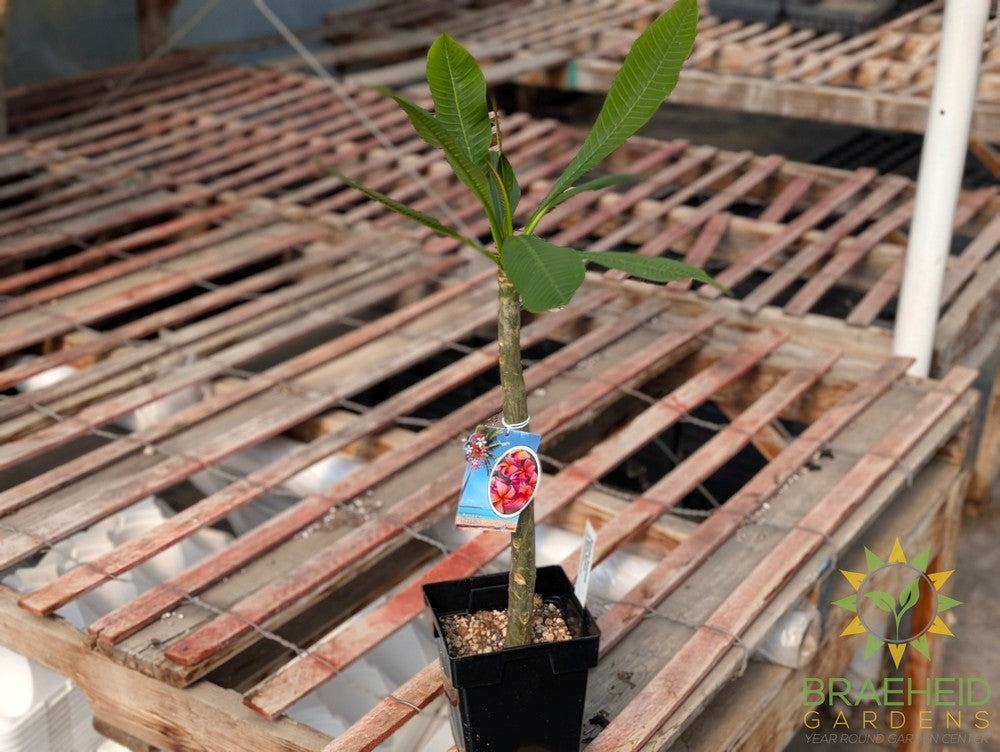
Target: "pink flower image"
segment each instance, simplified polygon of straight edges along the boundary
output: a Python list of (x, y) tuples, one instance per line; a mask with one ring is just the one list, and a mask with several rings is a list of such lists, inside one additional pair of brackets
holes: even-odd
[(532, 498), (539, 482), (537, 460), (531, 451), (522, 447), (515, 447), (503, 455), (496, 464), (490, 476), (489, 489), (490, 501), (495, 511), (499, 514), (506, 516), (517, 514)]

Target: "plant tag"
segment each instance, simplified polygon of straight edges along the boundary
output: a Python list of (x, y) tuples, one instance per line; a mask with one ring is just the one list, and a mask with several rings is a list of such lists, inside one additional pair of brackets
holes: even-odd
[(596, 542), (596, 533), (588, 518), (585, 523), (583, 540), (574, 592), (581, 606), (585, 606), (590, 579)]
[(540, 468), (537, 452), (540, 441), (540, 435), (517, 430), (488, 426), (479, 426), (465, 443), (466, 467), (456, 518), (456, 525), (460, 527), (515, 531), (520, 513), (533, 499), (538, 488)]

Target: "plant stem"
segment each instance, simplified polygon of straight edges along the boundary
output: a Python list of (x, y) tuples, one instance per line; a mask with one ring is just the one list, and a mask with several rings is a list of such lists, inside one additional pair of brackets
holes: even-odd
[[(503, 399), (503, 415), (508, 424), (520, 423), (528, 418), (527, 406), (520, 351), (520, 299), (516, 289), (501, 269), (498, 274), (499, 297), (498, 334), (500, 377)], [(520, 514), (516, 530), (511, 537), (511, 565), (509, 582), (507, 647), (516, 647), (530, 642), (532, 605), (535, 586), (535, 555), (534, 504), (530, 503)]]

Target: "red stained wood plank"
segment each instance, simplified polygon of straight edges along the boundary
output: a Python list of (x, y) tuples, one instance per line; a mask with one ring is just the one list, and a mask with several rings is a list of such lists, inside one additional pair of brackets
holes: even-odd
[[(732, 534), (779, 488), (829, 441), (904, 374), (911, 361), (907, 359), (893, 359), (856, 387), (851, 393), (814, 423), (716, 513), (704, 522), (618, 603), (611, 606), (598, 621), (602, 633), (601, 653), (606, 655), (646, 614), (645, 608), (654, 608)], [(413, 709), (390, 698), (385, 699), (326, 748), (323, 752), (368, 752), (416, 714)], [(443, 687), (439, 662), (435, 661), (419, 672), (399, 690), (408, 689), (404, 699), (422, 708), (438, 695)]]
[[(728, 212), (721, 212), (710, 217), (684, 257), (684, 262), (695, 267), (703, 268), (717, 248), (728, 227), (731, 217)], [(666, 285), (669, 289), (682, 290), (691, 289), (692, 279), (674, 280)]]
[[(335, 266), (358, 249), (357, 242), (336, 243), (319, 248), (312, 246), (308, 255), (227, 285), (206, 292), (192, 299), (170, 306), (98, 335), (90, 340), (58, 350), (31, 361), (15, 365), (0, 373), (0, 388), (6, 388), (37, 373), (82, 357), (107, 353), (124, 344), (233, 303), (238, 305), (171, 332), (170, 342), (150, 341), (146, 347), (99, 362), (60, 382), (12, 397), (0, 404), (0, 421), (33, 409), (32, 403), (46, 403), (114, 376), (171, 351), (184, 355), (203, 356), (196, 343), (200, 340), (268, 312), (295, 305), (299, 301), (367, 270), (378, 263), (387, 263), (409, 249), (399, 237), (392, 251), (366, 265), (347, 265), (348, 271), (339, 268), (327, 273), (300, 280), (295, 278), (320, 268)], [(271, 288), (289, 281), (296, 283), (275, 290)], [(262, 223), (249, 223), (245, 229), (250, 229)]]
[[(122, 238), (91, 247), (68, 258), (50, 262), (38, 267), (10, 275), (0, 280), (0, 294), (24, 289), (57, 276), (79, 269), (113, 256), (118, 253), (128, 252), (218, 220), (240, 211), (243, 205), (237, 201), (208, 209), (189, 213), (182, 216), (130, 234)], [(62, 295), (84, 286), (75, 277), (57, 285), (51, 285), (32, 293), (23, 293), (0, 306), (0, 315), (6, 315), (15, 310), (20, 310), (34, 302), (38, 302)]]
[[(684, 187), (658, 201), (655, 209), (629, 219), (622, 225), (590, 245), (590, 249), (598, 251), (613, 249), (643, 229), (656, 222), (664, 221), (672, 209), (682, 205), (692, 197), (708, 189), (710, 185), (725, 178), (750, 160), (752, 155), (747, 151), (735, 156), (734, 160), (725, 160), (711, 168)], [(687, 152), (682, 159), (666, 169), (674, 169), (673, 174), (664, 175), (664, 180), (675, 179), (692, 170), (698, 169), (718, 156), (718, 150), (712, 147), (698, 147)]]
[(11, 236), (0, 242), (0, 259), (13, 259), (24, 258), (68, 244), (76, 245), (83, 239), (98, 233), (185, 208), (209, 197), (209, 192), (200, 188), (186, 188), (175, 193), (167, 193), (159, 189), (160, 185), (137, 183), (130, 187), (114, 190), (71, 205), (6, 224), (0, 228), (0, 234)]
[(216, 253), (211, 255), (212, 247), (199, 249), (200, 253), (214, 256), (196, 266), (188, 266), (177, 269), (164, 268), (156, 278), (138, 281), (135, 287), (90, 302), (52, 317), (49, 323), (35, 325), (24, 329), (9, 331), (0, 346), (0, 354), (6, 354), (73, 330), (79, 325), (89, 324), (132, 309), (193, 286), (200, 280), (207, 280), (322, 238), (326, 233), (325, 228), (314, 226), (301, 229), (287, 227), (280, 234), (277, 228), (265, 230), (254, 236), (243, 239), (238, 251), (226, 256)]
[[(272, 329), (212, 354), (211, 359), (203, 359), (173, 370), (156, 379), (81, 410), (73, 416), (73, 420), (51, 425), (15, 442), (0, 447), (0, 468), (9, 467), (86, 434), (91, 428), (104, 425), (144, 405), (224, 372), (231, 367), (304, 335), (322, 325), (336, 320), (337, 315), (346, 315), (365, 303), (366, 299), (381, 300), (384, 294), (374, 289), (367, 289), (354, 294), (344, 301), (338, 301), (314, 310), (311, 316), (302, 316), (277, 329)], [(428, 273), (426, 269), (418, 269), (404, 276), (410, 280), (424, 280)]]
[[(787, 225), (784, 230), (768, 239), (751, 251), (745, 254), (716, 276), (717, 281), (726, 286), (733, 287), (743, 281), (764, 264), (784, 251), (824, 219), (841, 204), (849, 199), (875, 178), (877, 174), (872, 168), (862, 168), (833, 188), (821, 199)], [(712, 286), (702, 286), (698, 292), (705, 297), (716, 298), (723, 293)]]
[[(178, 603), (183, 592), (197, 592), (215, 582), (301, 529), (320, 518), (336, 505), (352, 499), (371, 486), (410, 464), (470, 426), (495, 414), (500, 407), (501, 397), (497, 387), (420, 433), (421, 440), (378, 458), (328, 489), (323, 495), (308, 498), (246, 534), (226, 550), (160, 587), (147, 592), (135, 600), (91, 625), (91, 632), (105, 643), (114, 644)], [(524, 372), (528, 390), (537, 388), (567, 368), (606, 344), (607, 331), (599, 331), (582, 337)], [(634, 310), (631, 316), (648, 318), (657, 309)], [(715, 320), (706, 320), (702, 325), (707, 329)]]
[[(420, 587), (425, 583), (472, 575), (508, 546), (508, 537), (481, 533), (425, 572), (413, 583), (395, 593), (384, 603), (319, 642), (308, 655), (315, 657), (299, 659), (277, 674), (261, 683), (246, 699), (248, 705), (268, 717), (273, 717), (418, 615), (423, 605)], [(646, 410), (626, 427), (592, 449), (587, 455), (569, 465), (541, 488), (535, 513), (537, 519), (542, 520), (560, 509), (631, 454), (726, 385), (732, 383), (786, 339), (786, 335), (773, 331), (765, 331), (751, 338), (737, 351), (721, 359)], [(607, 390), (629, 378), (619, 374), (627, 367), (635, 367), (633, 358), (607, 373), (600, 386)], [(577, 400), (590, 399), (595, 386), (584, 387)], [(537, 429), (544, 433), (545, 429), (539, 421)]]
[[(397, 372), (444, 348), (450, 335), (462, 337), (488, 322), (492, 313), (485, 308), (481, 315), (465, 315), (460, 326), (453, 323), (425, 338), (414, 339), (410, 346), (399, 348), (383, 360), (379, 367), (338, 381), (336, 390), (301, 397), (298, 401), (279, 404), (205, 440), (203, 444), (189, 446), (183, 453), (174, 455), (136, 477), (125, 477), (79, 499), (77, 503), (50, 515), (26, 528), (18, 529), (0, 537), (0, 561), (6, 566), (129, 505), (134, 501), (178, 482), (214, 463), (262, 440), (273, 436), (335, 405), (346, 396), (377, 383), (385, 373)], [(191, 406), (184, 419), (189, 420), (192, 413), (202, 418), (214, 413), (215, 401)], [(380, 287), (381, 294), (392, 295), (412, 285), (413, 275), (403, 275), (395, 289), (389, 284)], [(364, 330), (356, 330), (345, 337), (363, 332), (354, 339), (373, 338), (385, 332), (384, 325), (377, 324)], [(267, 378), (241, 388), (246, 392), (261, 391), (280, 382)], [(345, 339), (332, 340), (333, 347), (343, 347)], [(218, 400), (235, 401), (231, 395), (219, 395)], [(178, 422), (175, 415), (171, 428)]]
[[(846, 319), (847, 324), (858, 326), (867, 326), (872, 324), (886, 305), (897, 295), (901, 285), (906, 257), (902, 256), (889, 267), (853, 309)], [(956, 209), (953, 226), (957, 230), (990, 202), (995, 194), (992, 189), (985, 189), (968, 194)]]
[(952, 300), (962, 287), (975, 273), (977, 268), (990, 257), (1000, 241), (1000, 216), (993, 218), (977, 235), (973, 241), (964, 249), (949, 269), (944, 281), (942, 291), (942, 305), (946, 305)]
[(755, 314), (776, 297), (786, 288), (807, 274), (808, 270), (819, 262), (843, 239), (880, 210), (910, 183), (905, 178), (893, 176), (887, 179), (863, 200), (822, 233), (820, 237), (803, 247), (777, 269), (741, 301), (740, 309), (750, 314)]
[(815, 182), (815, 175), (799, 175), (791, 181), (782, 190), (769, 204), (757, 219), (767, 222), (780, 222)]
[[(198, 234), (160, 246), (154, 250), (106, 263), (91, 271), (83, 271), (64, 280), (33, 291), (23, 293), (0, 305), (0, 316), (5, 316), (107, 281), (131, 271), (148, 267), (205, 247), (216, 241), (219, 234), (226, 238), (226, 231), (216, 234), (204, 232), (206, 226), (241, 209), (241, 204), (235, 202), (191, 214), (89, 249), (70, 258), (74, 268), (84, 270), (88, 264), (100, 259), (119, 258), (120, 254), (193, 228), (201, 230)], [(43, 271), (49, 277), (59, 272), (47, 270), (46, 265), (31, 272)], [(56, 262), (51, 266), (64, 267), (65, 263)]]
[[(605, 522), (599, 529), (595, 559), (599, 561), (650, 525), (669, 508), (678, 504), (691, 492), (750, 443), (755, 434), (774, 420), (791, 404), (812, 388), (839, 357), (841, 353), (819, 352), (811, 366), (791, 370), (748, 408), (646, 491), (623, 511)], [(580, 548), (564, 558), (562, 565), (567, 572), (576, 572), (578, 568)]]
[(784, 538), (749, 574), (733, 591), (705, 623), (588, 747), (594, 752), (616, 752), (639, 749), (668, 720), (690, 693), (734, 644), (733, 635), (741, 635), (766, 606), (769, 599), (760, 597), (762, 593), (774, 593), (826, 540), (865, 499), (874, 487), (894, 469), (902, 458), (975, 381), (976, 373), (970, 369), (956, 368), (920, 400), (908, 417), (889, 429), (883, 437)]
[(53, 118), (58, 118), (24, 130), (21, 135), (35, 139), (58, 134), (90, 125), (151, 105), (164, 105), (189, 93), (209, 88), (245, 75), (244, 70), (237, 67), (203, 63), (188, 70), (153, 80), (138, 80), (111, 97), (106, 90), (91, 97), (78, 98), (44, 109), (40, 108), (31, 112), (31, 122)]
[(881, 240), (907, 223), (912, 216), (914, 201), (910, 199), (876, 222), (857, 237), (851, 239), (829, 259), (822, 269), (811, 277), (783, 308), (786, 313), (796, 316), (803, 316), (839, 281), (841, 277), (855, 265)]
[[(376, 406), (344, 428), (307, 444), (224, 489), (179, 512), (147, 533), (86, 564), (71, 571), (22, 600), (23, 607), (41, 615), (50, 613), (69, 601), (158, 554), (192, 533), (216, 522), (302, 470), (369, 434), (390, 427), (398, 416), (406, 414), (439, 397), (494, 366), (496, 361), (496, 345), (491, 343)], [(543, 340), (560, 327), (586, 314), (608, 296), (582, 296), (577, 304), (535, 321), (522, 330), (523, 345), (528, 347)], [(445, 302), (445, 296), (439, 292), (406, 309), (432, 310)], [(155, 440), (163, 430), (156, 426), (137, 437), (146, 443)], [(443, 291), (449, 298), (461, 294), (466, 285), (457, 285)], [(396, 327), (404, 322), (393, 316)], [(380, 371), (376, 378), (384, 378), (386, 372)], [(245, 397), (246, 389), (241, 389), (239, 396)], [(411, 310), (412, 317), (420, 311)], [(154, 431), (158, 436), (145, 435)]]
[(687, 140), (675, 140), (635, 164), (628, 165), (628, 169), (637, 175), (663, 162), (667, 164), (650, 177), (644, 178), (636, 185), (616, 197), (613, 202), (582, 217), (577, 221), (551, 238), (552, 243), (570, 246), (584, 239), (602, 225), (622, 217), (636, 205), (669, 185), (688, 170), (674, 162), (675, 157), (685, 152), (689, 146)]
[(322, 752), (369, 752), (387, 739), (401, 725), (417, 714), (416, 708), (423, 709), (443, 692), (443, 678), (439, 662), (435, 661), (422, 669), (393, 693), (391, 698), (382, 701), (371, 711), (332, 741)]
[[(715, 214), (725, 209), (743, 197), (748, 192), (772, 175), (784, 164), (784, 158), (773, 155), (761, 160), (724, 189), (717, 191), (680, 224), (668, 228), (640, 247), (637, 252), (644, 255), (657, 256), (668, 250), (677, 242), (683, 239), (699, 228)], [(626, 276), (621, 273), (613, 271), (607, 275), (616, 278)]]

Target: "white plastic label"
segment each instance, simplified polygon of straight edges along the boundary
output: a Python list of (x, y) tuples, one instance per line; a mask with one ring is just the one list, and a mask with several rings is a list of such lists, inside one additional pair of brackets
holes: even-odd
[(583, 540), (575, 586), (575, 594), (581, 605), (585, 607), (596, 543), (596, 533), (588, 518), (585, 523)]

